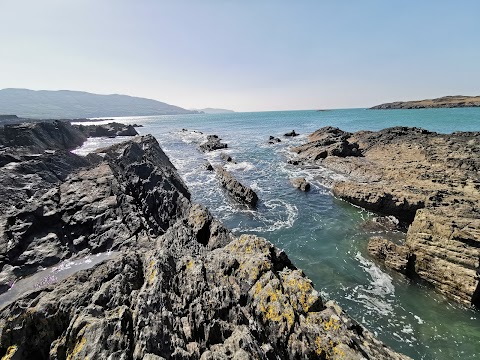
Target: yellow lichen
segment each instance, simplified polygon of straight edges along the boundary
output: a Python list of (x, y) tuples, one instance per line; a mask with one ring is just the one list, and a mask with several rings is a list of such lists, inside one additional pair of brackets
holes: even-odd
[(186, 266), (186, 270), (188, 270), (192, 268), (194, 264), (194, 261), (193, 260), (189, 260)]
[(18, 349), (17, 345), (11, 345), (13, 346), (9, 346), (6, 353), (2, 358), (2, 360), (8, 360), (12, 358), (15, 353), (16, 353)]
[(151, 260), (147, 268), (148, 280), (149, 285), (152, 285), (155, 279), (157, 274), (157, 270), (155, 268), (155, 264), (156, 264), (154, 260)]
[(345, 356), (345, 352), (341, 349), (339, 349), (339, 348), (335, 346), (333, 349), (334, 353), (334, 355), (341, 356), (339, 357), (343, 357)]
[(83, 337), (77, 341), (77, 342), (74, 348), (70, 354), (68, 354), (67, 359), (68, 360), (70, 360), (80, 353), (86, 343), (86, 339)]
[(316, 354), (320, 356), (323, 351), (322, 344), (322, 338), (321, 340), (320, 336), (317, 336), (315, 340), (315, 350)]
[(331, 317), (329, 321), (324, 321), (324, 327), (325, 331), (336, 330), (338, 330), (340, 327), (339, 321), (332, 317)]

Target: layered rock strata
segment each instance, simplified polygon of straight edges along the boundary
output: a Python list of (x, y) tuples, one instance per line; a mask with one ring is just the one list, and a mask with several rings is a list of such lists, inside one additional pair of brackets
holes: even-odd
[[(418, 276), (434, 285), (436, 289), (451, 298), (466, 304), (479, 304), (478, 278), (480, 251), (480, 211), (478, 207), (480, 200), (480, 133), (466, 133), (440, 134), (417, 128), (395, 127), (376, 132), (366, 131), (350, 133), (327, 126), (310, 135), (308, 143), (292, 150), (298, 154), (294, 160), (301, 165), (313, 164), (324, 167), (343, 178), (332, 182), (332, 192), (337, 196), (359, 206), (387, 215), (393, 215), (410, 226), (406, 240), (413, 276)], [(405, 255), (403, 248), (399, 255), (402, 259)], [(356, 149), (353, 153), (341, 150)]]
[(52, 185), (50, 190), (32, 198), (26, 206), (10, 211), (1, 228), (0, 267), (3, 277), (25, 275), (44, 265), (83, 254), (113, 249), (118, 250), (119, 255), (90, 269), (81, 271), (63, 281), (33, 289), (14, 302), (0, 305), (0, 356), (22, 359), (98, 359), (109, 358), (132, 359), (181, 359), (296, 358), (406, 359), (383, 345), (332, 302), (324, 303), (308, 278), (290, 262), (285, 254), (264, 239), (247, 235), (236, 238), (203, 208), (190, 202), (190, 194), (174, 168), (153, 137), (147, 136), (113, 146), (85, 159), (88, 163)]

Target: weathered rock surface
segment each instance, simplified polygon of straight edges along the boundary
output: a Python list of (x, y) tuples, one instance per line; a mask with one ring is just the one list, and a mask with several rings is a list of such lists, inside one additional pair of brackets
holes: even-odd
[[(332, 192), (337, 196), (359, 206), (387, 215), (393, 215), (408, 225), (412, 223), (407, 235), (406, 245), (412, 256), (412, 268), (417, 275), (431, 283), (441, 292), (449, 297), (467, 304), (478, 304), (478, 279), (480, 251), (479, 233), (480, 229), (480, 211), (478, 206), (480, 199), (480, 132), (461, 132), (450, 134), (440, 134), (417, 128), (398, 127), (386, 129), (377, 132), (363, 131), (351, 134), (331, 127), (321, 129), (310, 135), (308, 143), (293, 149), (301, 159), (300, 164), (313, 164), (327, 168), (335, 174), (341, 175), (345, 180), (332, 182)], [(331, 146), (332, 141), (336, 144), (340, 143), (357, 144), (361, 157), (338, 155), (327, 152), (326, 158), (322, 158), (326, 147)]]
[(299, 177), (291, 179), (291, 182), (294, 187), (302, 191), (309, 191), (310, 189), (310, 185), (306, 180), (306, 179), (302, 177)]
[(113, 122), (108, 124), (100, 125), (74, 125), (74, 127), (81, 131), (85, 136), (90, 137), (104, 137), (127, 136), (137, 136), (138, 134), (135, 128), (139, 125), (127, 125), (119, 123)]
[(408, 359), (383, 345), (332, 302), (324, 303), (308, 278), (291, 264), (287, 255), (262, 238), (245, 235), (236, 238), (201, 206), (190, 203), (188, 190), (153, 137), (146, 136), (113, 146), (89, 158), (90, 164), (54, 183), (49, 191), (32, 199), (25, 207), (9, 213), (1, 234), (0, 254), (2, 282), (10, 275), (27, 274), (40, 266), (88, 252), (94, 253), (106, 249), (118, 249), (120, 254), (113, 259), (79, 272), (60, 282), (33, 289), (12, 303), (0, 305), (0, 356), (16, 359), (85, 359), (153, 359), (296, 358)]
[(199, 149), (203, 152), (208, 152), (216, 150), (221, 149), (227, 148), (227, 144), (221, 142), (221, 139), (216, 135), (207, 135), (207, 140), (203, 143), (199, 145)]
[(222, 186), (226, 189), (227, 193), (236, 200), (241, 203), (247, 205), (251, 207), (256, 207), (258, 200), (258, 195), (250, 188), (240, 183), (231, 173), (220, 166), (214, 166), (217, 178)]
[(68, 122), (62, 121), (54, 121), (52, 122), (22, 123), (23, 124), (8, 124), (0, 127), (0, 145), (4, 147), (12, 147), (28, 149), (29, 153), (38, 152), (42, 152), (47, 149), (57, 149), (70, 150), (83, 144), (87, 137)]
[(384, 238), (375, 236), (375, 237), (370, 238), (368, 245), (368, 250), (371, 255), (377, 259), (383, 262), (388, 267), (405, 274), (411, 269), (408, 268), (409, 260), (411, 257), (410, 250), (407, 246), (394, 244), (394, 243)]

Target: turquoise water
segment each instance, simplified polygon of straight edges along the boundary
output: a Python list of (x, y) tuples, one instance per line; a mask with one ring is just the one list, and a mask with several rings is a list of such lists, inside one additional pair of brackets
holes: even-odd
[[(415, 283), (396, 273), (375, 265), (367, 253), (367, 240), (372, 234), (365, 231), (361, 226), (372, 214), (334, 198), (317, 178), (330, 175), (319, 169), (301, 170), (285, 163), (289, 147), (304, 142), (306, 135), (323, 126), (332, 125), (348, 131), (377, 130), (392, 126), (416, 126), (439, 132), (480, 131), (480, 109), (371, 110), (349, 109), (348, 110), (275, 112), (121, 118), (122, 122), (144, 124), (138, 131), (142, 134), (154, 134), (188, 185), (194, 201), (203, 204), (228, 227), (237, 233), (253, 233), (264, 237), (285, 250), (293, 262), (307, 274), (326, 298), (334, 299), (351, 315), (393, 348), (417, 359), (475, 359), (480, 349), (480, 322), (478, 312), (453, 303), (424, 285)], [(257, 210), (253, 211), (234, 204), (219, 187), (214, 175), (203, 168), (205, 160), (220, 164), (219, 151), (204, 155), (195, 149), (205, 135), (190, 131), (181, 131), (183, 128), (219, 135), (228, 145), (227, 151), (237, 163), (226, 165), (237, 177), (257, 191), (261, 200)], [(289, 184), (289, 178), (302, 175), (313, 182), (313, 190), (305, 194), (296, 190)], [(105, 144), (113, 139), (97, 140), (90, 141), (83, 151)], [(293, 139), (284, 139), (281, 135), (293, 129), (302, 135)], [(267, 145), (268, 135), (282, 137), (282, 142), (275, 145)], [(402, 234), (384, 234), (398, 239)]]

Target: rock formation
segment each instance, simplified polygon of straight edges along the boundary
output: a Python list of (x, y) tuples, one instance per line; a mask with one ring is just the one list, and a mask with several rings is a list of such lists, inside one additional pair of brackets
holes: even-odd
[(118, 255), (89, 269), (80, 271), (64, 280), (34, 288), (13, 302), (0, 303), (0, 355), (10, 359), (100, 359), (109, 358), (132, 359), (190, 359), (289, 358), (408, 359), (386, 347), (332, 302), (324, 303), (308, 278), (290, 262), (284, 253), (265, 240), (249, 234), (236, 238), (201, 206), (191, 203), (189, 191), (153, 137), (145, 136), (101, 150), (77, 164), (78, 157), (73, 157), (70, 175), (50, 182), (50, 190), (33, 194), (27, 203), (0, 215), (0, 275), (2, 283), (66, 259), (111, 249), (118, 250)]
[(139, 135), (135, 129), (135, 125), (127, 125), (119, 123), (113, 122), (108, 124), (100, 125), (74, 125), (74, 127), (81, 131), (85, 136), (90, 137), (105, 137), (128, 136), (134, 136)]
[(306, 180), (306, 179), (302, 177), (299, 177), (291, 179), (291, 182), (294, 187), (300, 190), (305, 192), (310, 190), (310, 185)]
[[(310, 135), (308, 143), (292, 150), (298, 154), (295, 159), (300, 164), (313, 164), (327, 168), (345, 179), (332, 182), (332, 190), (335, 195), (356, 205), (387, 215), (393, 215), (401, 220), (404, 224), (411, 225), (408, 231), (405, 244), (409, 250), (401, 249), (399, 256), (403, 259), (408, 251), (412, 271), (409, 275), (418, 276), (434, 285), (436, 289), (451, 298), (466, 304), (478, 304), (480, 292), (478, 278), (480, 251), (480, 211), (478, 207), (480, 200), (480, 133), (466, 133), (440, 134), (417, 128), (395, 127), (376, 132), (362, 131), (352, 134), (330, 127), (321, 129)], [(381, 257), (389, 257), (384, 254), (397, 252), (395, 247), (384, 244)], [(332, 149), (358, 149), (352, 153), (328, 151)], [(404, 269), (404, 265), (395, 267)]]
[(250, 188), (240, 183), (231, 173), (220, 166), (214, 166), (217, 178), (222, 186), (224, 187), (229, 195), (237, 201), (243, 204), (247, 205), (251, 207), (255, 207), (258, 201), (258, 197), (256, 193)]
[(203, 143), (199, 145), (199, 149), (203, 152), (208, 152), (216, 150), (221, 149), (227, 148), (227, 144), (221, 142), (221, 139), (216, 135), (207, 135), (207, 140)]
[(269, 142), (269, 144), (273, 144), (281, 142), (282, 141), (278, 138), (273, 136), (269, 136), (268, 144)]
[(299, 134), (294, 131), (296, 130), (291, 130), (293, 131), (284, 134), (285, 137), (295, 137), (299, 135)]

